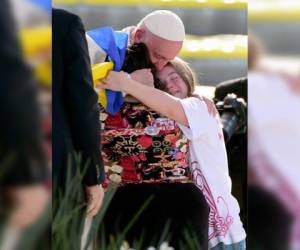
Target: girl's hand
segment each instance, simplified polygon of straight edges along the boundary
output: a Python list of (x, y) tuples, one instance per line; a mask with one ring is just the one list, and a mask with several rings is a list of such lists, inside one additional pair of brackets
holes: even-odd
[(132, 79), (138, 82), (150, 87), (154, 87), (154, 82), (153, 73), (152, 75), (151, 69), (140, 69), (142, 70), (137, 70), (131, 73), (130, 75)]
[(154, 87), (154, 81), (153, 76), (150, 69), (143, 69), (141, 70), (137, 70), (130, 74), (130, 75), (122, 71), (120, 72), (110, 71), (107, 76), (106, 78), (102, 79), (100, 83), (96, 85), (98, 88), (114, 90), (115, 91), (119, 91), (128, 92), (130, 89), (133, 81), (150, 87)]
[(122, 71), (120, 72), (110, 71), (107, 76), (107, 77), (101, 80), (100, 84), (97, 85), (97, 87), (108, 89), (115, 91), (123, 91), (123, 89), (126, 84), (130, 84), (131, 78), (130, 80), (130, 76), (126, 73)]

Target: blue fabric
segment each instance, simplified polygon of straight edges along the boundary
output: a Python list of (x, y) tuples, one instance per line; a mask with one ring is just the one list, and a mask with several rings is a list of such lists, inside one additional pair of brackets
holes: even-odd
[[(124, 32), (115, 31), (110, 27), (101, 27), (87, 32), (88, 36), (94, 40), (98, 46), (106, 52), (110, 61), (113, 61), (114, 65), (114, 70), (119, 72), (122, 68), (125, 58), (128, 41), (128, 34)], [(123, 96), (121, 92), (112, 91), (110, 90), (106, 90), (107, 104), (106, 110), (110, 113), (114, 114), (119, 111), (124, 101)]]
[(101, 27), (103, 28), (98, 28), (87, 32), (88, 35), (106, 52), (109, 57), (109, 59), (113, 61), (115, 66), (114, 65), (114, 70), (116, 71), (120, 71), (123, 65), (125, 57), (128, 40), (128, 34), (124, 32), (115, 31), (110, 27)]

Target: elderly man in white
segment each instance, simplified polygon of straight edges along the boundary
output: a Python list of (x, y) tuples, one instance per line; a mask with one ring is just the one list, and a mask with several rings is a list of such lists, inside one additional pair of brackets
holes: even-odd
[[(136, 26), (131, 26), (122, 30), (129, 34), (128, 45), (129, 46), (135, 43), (144, 43), (148, 49), (151, 62), (154, 64), (157, 70), (161, 70), (168, 62), (176, 57), (181, 49), (185, 35), (185, 30), (184, 25), (180, 18), (173, 12), (165, 10), (158, 10), (152, 12), (144, 17)], [(97, 45), (93, 39), (87, 34), (87, 39), (91, 64), (105, 62), (106, 54), (102, 48)], [(153, 82), (153, 77), (149, 70), (139, 70), (132, 73), (131, 76), (134, 80), (140, 81), (147, 84), (147, 81)]]

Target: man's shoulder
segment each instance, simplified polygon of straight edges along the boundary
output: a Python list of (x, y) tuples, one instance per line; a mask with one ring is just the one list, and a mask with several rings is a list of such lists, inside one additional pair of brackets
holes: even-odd
[(52, 21), (54, 26), (57, 27), (61, 26), (62, 27), (68, 27), (70, 23), (74, 22), (75, 21), (81, 22), (79, 16), (70, 12), (66, 10), (61, 9), (57, 9), (53, 8), (52, 17), (53, 17)]
[(69, 20), (67, 19), (72, 20), (74, 18), (78, 17), (77, 15), (66, 10), (62, 9), (53, 8), (52, 14), (54, 18), (60, 18), (62, 19)]

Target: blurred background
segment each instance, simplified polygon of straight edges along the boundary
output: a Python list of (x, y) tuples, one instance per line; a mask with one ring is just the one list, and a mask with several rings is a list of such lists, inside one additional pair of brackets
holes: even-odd
[(52, 55), (51, 8), (51, 0), (10, 0), (11, 9), (16, 25), (19, 40), (25, 62), (32, 69), (32, 76), (36, 82), (37, 94), (40, 110), (42, 117), (42, 128), (44, 136), (44, 147), (49, 166), (51, 165), (51, 152), (52, 148), (51, 141), (51, 135), (52, 129), (51, 125), (52, 121), (52, 105), (51, 101), (52, 97), (52, 59), (51, 61)]
[(248, 204), (248, 249), (300, 249), (300, 164), (300, 156), (298, 150), (300, 146), (300, 51), (299, 47), (300, 41), (299, 29), (300, 25), (300, 5), (298, 1), (266, 0), (262, 1), (250, 0), (248, 4), (249, 56), (248, 83), (248, 96), (249, 100), (248, 109)]
[(0, 88), (0, 206), (0, 250), (27, 249), (50, 249), (50, 242), (51, 204), (50, 200), (51, 194), (51, 134), (52, 130), (51, 121), (51, 53), (52, 48), (51, 35), (51, 0), (2, 0), (0, 7), (0, 77), (1, 81)]
[(206, 1), (188, 0), (183, 1), (169, 0), (148, 0), (144, 1), (134, 0), (127, 1), (115, 0), (53, 0), (53, 6), (69, 10), (74, 13), (78, 14), (82, 19), (87, 30), (102, 26), (111, 26), (116, 30), (120, 30), (128, 26), (135, 25), (147, 14), (156, 9), (166, 9), (175, 12), (182, 20), (186, 28), (187, 37), (182, 50), (180, 56), (187, 60), (195, 70), (198, 76), (199, 82), (203, 85), (214, 86), (223, 81), (247, 75), (247, 4), (246, 0), (210, 0)]
[(299, 76), (300, 72), (300, 35), (299, 31), (300, 15), (300, 2), (296, 0), (258, 0), (250, 0), (248, 7), (248, 15), (249, 21), (248, 32), (253, 34), (258, 37), (266, 52), (265, 57), (261, 59), (271, 68), (277, 70), (285, 71)]

